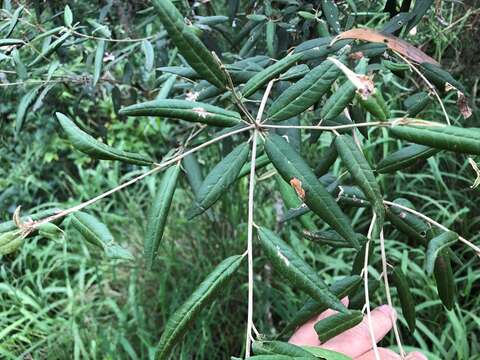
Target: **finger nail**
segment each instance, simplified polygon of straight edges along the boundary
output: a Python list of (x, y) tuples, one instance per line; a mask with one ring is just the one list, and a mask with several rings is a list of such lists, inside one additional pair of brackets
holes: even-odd
[(377, 309), (384, 314), (393, 321), (396, 321), (397, 317), (397, 314), (394, 308), (393, 308), (388, 305), (382, 305), (377, 308)]

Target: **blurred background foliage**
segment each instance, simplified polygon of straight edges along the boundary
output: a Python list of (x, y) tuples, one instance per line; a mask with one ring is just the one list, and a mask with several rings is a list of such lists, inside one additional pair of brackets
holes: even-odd
[[(59, 110), (75, 119), (84, 129), (116, 147), (149, 154), (158, 161), (186, 138), (185, 126), (155, 118), (140, 121), (117, 115), (120, 107), (157, 96), (163, 84), (172, 76), (158, 68), (184, 63), (169, 42), (148, 1), (3, 1), (0, 16), (0, 38), (22, 39), (21, 45), (0, 46), (0, 219), (10, 220), (17, 205), (29, 213), (54, 206), (67, 207), (89, 199), (142, 172), (141, 167), (91, 159), (69, 147), (52, 114)], [(110, 227), (117, 240), (137, 257), (134, 264), (105, 259), (66, 226), (65, 237), (53, 241), (37, 237), (27, 241), (22, 251), (0, 259), (0, 357), (7, 359), (152, 359), (166, 318), (188, 297), (194, 287), (226, 256), (244, 252), (246, 241), (246, 213), (247, 179), (239, 180), (210, 213), (189, 224), (183, 215), (192, 200), (192, 193), (185, 178), (176, 192), (160, 254), (153, 271), (146, 271), (142, 258), (146, 212), (159, 180), (153, 176), (94, 205), (89, 209)], [(454, 266), (460, 301), (452, 311), (444, 311), (436, 295), (435, 283), (423, 270), (424, 250), (390, 227), (386, 234), (388, 256), (408, 273), (417, 303), (418, 329), (412, 336), (404, 330), (404, 341), (409, 347), (422, 349), (432, 359), (476, 359), (480, 350), (480, 303), (478, 259), (460, 244), (454, 250), (462, 262)], [(223, 55), (226, 63), (265, 53), (264, 24), (269, 21), (277, 23), (278, 55), (306, 40), (318, 37), (318, 19), (312, 16), (320, 1), (293, 0), (271, 1), (176, 1), (207, 46)], [(418, 210), (474, 241), (479, 241), (480, 211), (477, 202), (478, 190), (469, 188), (475, 177), (464, 156), (443, 152), (404, 171), (380, 177), (385, 196), (406, 196)], [(480, 127), (478, 106), (480, 11), (477, 1), (437, 1), (415, 29), (402, 37), (432, 56), (465, 85), (475, 115), (466, 121)], [(243, 268), (218, 302), (209, 307), (173, 355), (179, 359), (222, 359), (242, 353), (246, 311), (246, 272)], [(334, 250), (301, 240), (301, 224), (297, 221), (281, 225), (277, 220), (285, 210), (268, 167), (260, 171), (256, 195), (256, 220), (282, 230), (294, 248), (326, 275), (328, 282), (349, 272), (352, 253), (348, 250)], [(273, 272), (259, 252), (255, 258), (255, 323), (260, 332), (275, 335), (302, 304), (306, 296), (289, 287)], [(383, 1), (346, 1), (339, 1), (343, 19), (353, 25), (381, 28), (390, 19)], [(380, 83), (391, 109), (402, 109), (405, 98), (424, 86), (415, 74), (381, 72), (375, 79)], [(197, 157), (205, 171), (233, 146), (225, 140), (219, 148), (206, 148)], [(315, 153), (322, 153), (329, 145), (327, 133), (315, 142), (304, 141), (302, 148), (315, 165)], [(382, 134), (375, 143), (377, 160), (398, 147), (398, 142)], [(171, 97), (185, 98), (192, 90), (193, 82), (178, 76)], [(72, 34), (53, 52), (33, 66), (27, 65), (67, 31)], [(453, 122), (460, 120), (454, 94), (441, 94)], [(95, 57), (102, 38), (105, 45), (100, 76), (94, 84)], [(369, 225), (363, 209), (350, 209), (349, 214), (360, 229)], [(439, 104), (433, 102), (421, 115), (426, 119), (443, 117)], [(374, 295), (373, 305), (383, 304), (384, 295), (382, 289)], [(25, 110), (25, 98), (34, 88), (37, 95)], [(74, 17), (71, 25), (64, 15), (67, 3)], [(338, 176), (341, 170), (337, 161), (332, 172)], [(154, 57), (150, 56), (145, 41), (152, 46)], [(218, 24), (210, 16), (223, 16)], [(25, 111), (23, 127), (17, 124)], [(394, 344), (389, 336), (383, 343)]]

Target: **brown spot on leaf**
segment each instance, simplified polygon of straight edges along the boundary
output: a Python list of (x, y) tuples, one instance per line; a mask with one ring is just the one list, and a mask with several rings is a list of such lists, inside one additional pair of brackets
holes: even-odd
[(304, 200), (305, 196), (305, 191), (302, 186), (302, 184), (300, 180), (296, 178), (293, 178), (290, 180), (290, 184), (294, 189), (299, 197), (303, 200)]

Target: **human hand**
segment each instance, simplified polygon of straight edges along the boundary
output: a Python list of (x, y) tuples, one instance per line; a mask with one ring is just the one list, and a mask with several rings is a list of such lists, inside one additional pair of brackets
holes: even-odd
[[(372, 343), (368, 326), (368, 320), (366, 316), (360, 324), (329, 340), (322, 344), (320, 342), (314, 328), (315, 323), (323, 319), (336, 313), (334, 310), (328, 310), (313, 318), (297, 329), (290, 339), (289, 342), (295, 345), (306, 346), (316, 346), (341, 353), (351, 357), (357, 360), (375, 360), (375, 355), (372, 349)], [(371, 311), (371, 316), (373, 331), (377, 343), (390, 331), (396, 318), (396, 311), (387, 305), (382, 305)], [(400, 360), (401, 356), (388, 349), (378, 347), (379, 356), (383, 360)], [(418, 352), (411, 352), (406, 356), (405, 360), (428, 360), (425, 356)], [(348, 299), (343, 299), (342, 302), (348, 306)]]

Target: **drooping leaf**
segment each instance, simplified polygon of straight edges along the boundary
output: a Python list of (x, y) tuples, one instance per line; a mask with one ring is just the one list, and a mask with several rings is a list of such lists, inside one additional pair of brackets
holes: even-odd
[(211, 171), (204, 180), (200, 188), (196, 197), (194, 205), (187, 211), (187, 218), (190, 219), (201, 214), (211, 207), (237, 179), (241, 169), (247, 160), (249, 152), (249, 144), (245, 142), (234, 149), (219, 163)]
[(447, 83), (453, 86), (462, 92), (466, 92), (462, 84), (453, 78), (453, 77), (450, 73), (443, 69), (437, 64), (433, 64), (426, 62), (420, 64), (421, 69), (426, 77), (436, 85), (438, 86), (440, 90), (445, 91)]
[(363, 313), (360, 311), (349, 311), (344, 313), (338, 313), (327, 317), (317, 322), (314, 326), (315, 330), (318, 335), (319, 340), (323, 343), (336, 336), (357, 325), (362, 322), (363, 318)]
[(414, 14), (414, 17), (410, 20), (406, 29), (406, 32), (408, 32), (419, 23), (422, 18), (426, 13), (429, 8), (431, 7), (434, 2), (434, 0), (424, 0), (420, 1), (415, 1), (414, 7), (411, 11), (412, 14)]
[(444, 232), (437, 236), (436, 236), (428, 242), (428, 246), (426, 254), (426, 267), (428, 275), (432, 275), (437, 257), (445, 249), (447, 249), (457, 241), (459, 237), (457, 233), (450, 231)]
[(93, 245), (102, 248), (108, 258), (116, 259), (129, 260), (129, 261), (134, 260), (133, 255), (126, 249), (117, 244), (107, 226), (101, 222), (95, 217), (87, 213), (81, 212), (72, 213), (70, 223), (82, 236), (86, 240)]
[(384, 33), (392, 34), (395, 33), (403, 27), (407, 25), (410, 20), (414, 17), (414, 14), (407, 12), (402, 12), (397, 14), (393, 17), (383, 26), (382, 31)]
[(242, 95), (245, 97), (249, 97), (259, 89), (273, 79), (286, 71), (302, 58), (302, 54), (294, 54), (286, 57), (270, 66), (259, 72), (246, 83), (242, 90)]
[(277, 57), (278, 43), (278, 38), (276, 32), (277, 25), (273, 20), (272, 22), (271, 20), (267, 22), (266, 27), (266, 38), (267, 52), (270, 57), (275, 58)]
[(304, 349), (310, 352), (316, 356), (318, 358), (326, 360), (352, 360), (352, 358), (338, 352), (318, 347), (308, 346), (300, 346)]
[(100, 77), (103, 65), (103, 60), (105, 52), (106, 44), (105, 40), (99, 40), (97, 43), (97, 47), (95, 55), (94, 64), (93, 83), (94, 87), (97, 83)]
[(152, 268), (159, 246), (163, 236), (165, 226), (170, 209), (171, 202), (175, 191), (177, 182), (181, 167), (178, 164), (168, 168), (163, 176), (161, 184), (150, 208), (148, 216), (148, 220), (144, 245), (144, 249), (147, 265), (148, 268)]
[(417, 163), (418, 161), (427, 159), (432, 156), (439, 152), (439, 150), (426, 146), (422, 145), (412, 144), (390, 154), (379, 162), (376, 169), (377, 173), (387, 173), (392, 172), (406, 168)]
[(147, 40), (143, 40), (142, 43), (142, 49), (144, 53), (145, 59), (145, 61), (144, 66), (146, 71), (149, 72), (153, 69), (154, 63), (154, 50), (152, 44)]
[(82, 130), (70, 119), (61, 113), (57, 112), (56, 116), (59, 121), (69, 140), (75, 148), (84, 153), (95, 158), (107, 160), (117, 160), (129, 163), (143, 165), (150, 165), (154, 162), (147, 157), (147, 156), (120, 150), (109, 146), (97, 140)]
[(258, 233), (261, 246), (273, 267), (295, 287), (305, 292), (317, 301), (328, 305), (328, 307), (341, 312), (347, 311), (345, 307), (335, 296), (317, 274), (317, 272), (313, 269), (298, 255), (294, 251), (291, 247), (271, 231), (262, 227), (258, 229)]
[(156, 116), (179, 119), (192, 122), (199, 122), (214, 126), (225, 127), (230, 127), (241, 123), (241, 117), (237, 112), (226, 110), (216, 106), (204, 103), (184, 100), (160, 99), (132, 105), (121, 109), (119, 114), (130, 116)]
[(270, 134), (267, 138), (265, 144), (265, 150), (271, 161), (285, 181), (294, 186), (296, 191), (308, 207), (348, 241), (357, 249), (360, 247), (350, 222), (338, 205), (335, 200), (321, 184), (309, 166), (301, 156), (281, 137), (275, 134)]
[(19, 103), (16, 114), (15, 129), (17, 134), (20, 133), (24, 125), (28, 112), (28, 111), (35, 101), (39, 92), (43, 85), (40, 85), (33, 88), (23, 96)]
[(206, 80), (218, 87), (222, 89), (226, 87), (226, 78), (225, 74), (218, 63), (210, 52), (195, 34), (191, 28), (184, 23), (184, 18), (170, 0), (154, 0), (152, 2), (161, 21), (173, 42), (177, 47), (179, 51), (192, 68)]
[(184, 335), (193, 322), (194, 322), (204, 308), (209, 305), (222, 290), (238, 269), (242, 261), (243, 257), (239, 255), (235, 255), (223, 260), (206, 278), (180, 307), (170, 317), (165, 326), (165, 329), (160, 339), (158, 347), (160, 352), (156, 355), (158, 360), (164, 360), (168, 358), (173, 347)]
[[(365, 304), (365, 290), (364, 286), (361, 286), (349, 299), (349, 308), (351, 309), (355, 309), (359, 310), (363, 308)], [(379, 281), (375, 279), (370, 279), (368, 282), (368, 288), (369, 298), (371, 299), (373, 298), (375, 293), (378, 289), (380, 286), (380, 281)]]
[[(319, 244), (328, 245), (334, 248), (351, 248), (353, 245), (348, 242), (334, 230), (326, 230), (312, 231), (304, 230), (302, 234), (304, 238), (310, 240)], [(366, 240), (362, 234), (357, 234), (359, 242), (362, 243)]]
[[(414, 239), (421, 244), (425, 243), (426, 239), (426, 233), (428, 229), (428, 225), (424, 221), (418, 217), (404, 210), (394, 206), (390, 206), (387, 210), (387, 216), (391, 223), (401, 232), (408, 236), (409, 238)], [(409, 208), (414, 210), (413, 205), (407, 200), (403, 198), (399, 198), (392, 201), (398, 204)]]
[(4, 37), (6, 38), (10, 37), (10, 36), (18, 23), (19, 19), (22, 14), (24, 7), (23, 5), (20, 5), (15, 11), (12, 16), (10, 20), (9, 25)]
[(274, 102), (270, 107), (268, 113), (268, 118), (275, 122), (288, 119), (301, 113), (317, 102), (329, 89), (332, 84), (341, 75), (341, 70), (330, 61), (326, 60), (313, 69), (303, 78), (283, 92)]
[[(309, 299), (295, 315), (293, 319), (289, 321), (288, 325), (282, 330), (281, 334), (287, 334), (294, 330), (299, 326), (300, 326), (317, 315), (328, 309), (328, 305), (322, 302), (319, 302), (314, 299)], [(353, 295), (361, 283), (362, 279), (359, 275), (354, 275), (350, 276), (347, 276), (333, 283), (329, 288), (330, 292), (339, 299), (343, 299), (344, 297)]]
[(397, 294), (401, 304), (402, 312), (411, 333), (415, 332), (416, 322), (416, 316), (415, 303), (412, 294), (410, 290), (410, 286), (405, 275), (399, 266), (394, 267), (390, 275), (394, 285), (397, 290)]
[(444, 250), (436, 259), (435, 264), (434, 271), (434, 275), (436, 280), (437, 290), (440, 298), (443, 304), (448, 310), (452, 310), (455, 302), (456, 293), (457, 291), (455, 281), (451, 264), (449, 252)]
[(420, 92), (414, 94), (410, 96), (404, 101), (404, 105), (407, 109), (407, 116), (414, 118), (429, 105), (432, 101), (432, 97), (428, 93), (424, 92)]
[[(270, 164), (270, 160), (266, 154), (257, 157), (255, 163), (255, 169), (258, 170), (263, 168), (269, 164)], [(240, 178), (246, 176), (250, 174), (250, 167), (251, 169), (250, 163), (246, 163), (242, 168), (238, 176), (238, 178)]]
[(433, 127), (419, 126), (394, 126), (389, 128), (389, 132), (393, 137), (419, 144), (429, 146), (433, 148), (468, 154), (480, 155), (480, 131), (476, 128), (463, 128), (455, 126), (437, 126)]

